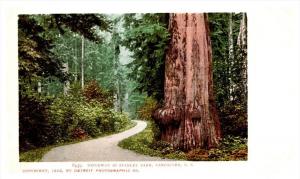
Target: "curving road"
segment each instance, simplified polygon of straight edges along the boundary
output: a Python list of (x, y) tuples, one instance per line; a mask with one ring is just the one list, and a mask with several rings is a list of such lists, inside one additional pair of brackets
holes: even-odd
[(118, 146), (118, 143), (124, 139), (136, 134), (142, 131), (147, 127), (147, 123), (143, 121), (135, 120), (138, 124), (136, 126), (126, 131), (116, 134), (86, 141), (74, 144), (67, 145), (54, 148), (44, 155), (41, 161), (44, 162), (51, 162), (72, 161), (76, 162), (81, 161), (151, 161), (166, 160), (156, 157), (151, 157), (139, 154), (129, 150), (123, 149)]

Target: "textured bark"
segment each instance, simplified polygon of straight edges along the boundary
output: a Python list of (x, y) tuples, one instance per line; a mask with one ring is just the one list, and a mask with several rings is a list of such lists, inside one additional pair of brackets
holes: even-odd
[(237, 41), (237, 44), (239, 48), (240, 52), (239, 54), (240, 58), (240, 59), (244, 60), (242, 62), (242, 70), (241, 72), (243, 80), (243, 87), (244, 91), (243, 93), (245, 98), (247, 98), (247, 92), (248, 94), (247, 87), (247, 33), (246, 18), (246, 13), (244, 13), (243, 12), (241, 21), (240, 26), (240, 28)]
[[(64, 91), (64, 95), (68, 95), (68, 93), (70, 88), (70, 84), (69, 80), (68, 80), (64, 82), (64, 89), (63, 87)], [(69, 62), (63, 64), (63, 71), (68, 74), (69, 74), (69, 67), (68, 63)]]
[(230, 13), (229, 18), (229, 29), (228, 38), (229, 42), (228, 47), (229, 45), (228, 54), (230, 66), (229, 64), (228, 74), (229, 78), (228, 77), (229, 83), (229, 100), (232, 101), (234, 100), (234, 98), (233, 94), (235, 89), (235, 85), (233, 80), (231, 76), (232, 71), (231, 67), (232, 68), (234, 61), (234, 52), (233, 35), (233, 28), (232, 13)]
[(165, 69), (164, 106), (154, 112), (154, 117), (161, 130), (161, 139), (170, 143), (175, 147), (184, 150), (188, 150), (196, 148), (211, 148), (217, 146), (221, 136), (219, 120), (216, 109), (213, 94), (211, 44), (209, 36), (209, 32), (206, 14), (170, 14), (170, 19), (169, 28), (171, 35), (171, 42), (166, 56)]
[(84, 87), (84, 36), (82, 36), (81, 52), (81, 86), (83, 90)]
[(246, 47), (247, 42), (246, 41), (247, 37), (246, 30), (246, 14), (244, 13), (243, 12), (241, 21), (240, 26), (240, 28), (237, 41), (237, 44), (240, 48), (245, 49)]
[(78, 74), (77, 70), (78, 66), (78, 52), (77, 47), (78, 49), (77, 43), (77, 39), (75, 38), (74, 54), (75, 58), (74, 65), (75, 63), (75, 69), (74, 74), (75, 72), (75, 77), (74, 81), (77, 82), (78, 78)]

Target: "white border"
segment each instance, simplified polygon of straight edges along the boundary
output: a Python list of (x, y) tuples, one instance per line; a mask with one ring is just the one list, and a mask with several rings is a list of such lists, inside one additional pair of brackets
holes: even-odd
[[(17, 14), (26, 13), (100, 13), (166, 12), (247, 12), (248, 18), (249, 46), (248, 50), (249, 72), (249, 160), (245, 162), (200, 162), (194, 163), (194, 167), (182, 168), (156, 168), (144, 169), (138, 174), (94, 174), (88, 175), (80, 174), (80, 176), (113, 178), (117, 176), (135, 178), (148, 176), (161, 178), (165, 177), (180, 178), (192, 177), (203, 178), (270, 178), (274, 179), (281, 178), (300, 178), (299, 166), (299, 111), (300, 107), (299, 98), (300, 89), (299, 84), (299, 53), (300, 49), (299, 40), (300, 25), (299, 2), (259, 2), (215, 1), (209, 2), (189, 1), (158, 1), (125, 0), (121, 1), (65, 1), (61, 2), (55, 1), (20, 1), (0, 2), (1, 24), (1, 131), (1, 153), (0, 157), (1, 165), (1, 178), (19, 177), (43, 177), (50, 178), (55, 174), (23, 174), (18, 172), (20, 168), (41, 167), (55, 168), (70, 167), (71, 163), (18, 163), (18, 127), (17, 64)], [(63, 177), (75, 177), (71, 175), (59, 175)]]

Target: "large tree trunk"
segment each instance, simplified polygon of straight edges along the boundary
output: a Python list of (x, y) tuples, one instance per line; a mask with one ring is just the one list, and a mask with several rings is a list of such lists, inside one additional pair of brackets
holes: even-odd
[(186, 151), (196, 148), (212, 148), (218, 145), (220, 137), (220, 124), (215, 105), (213, 93), (211, 44), (209, 36), (209, 32), (206, 14), (171, 14), (170, 17), (169, 29), (171, 34), (171, 42), (166, 56), (165, 69), (164, 105), (164, 106), (154, 112), (154, 117), (161, 130), (161, 140), (171, 143), (175, 147)]

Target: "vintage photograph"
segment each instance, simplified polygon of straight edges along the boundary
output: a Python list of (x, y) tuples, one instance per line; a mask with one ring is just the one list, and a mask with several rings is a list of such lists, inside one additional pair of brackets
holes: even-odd
[(247, 13), (243, 12), (210, 13), (206, 12), (197, 13), (146, 13), (114, 14), (18, 14), (18, 38), (19, 132), (19, 162), (63, 162), (102, 161), (248, 161), (248, 133), (247, 40)]

